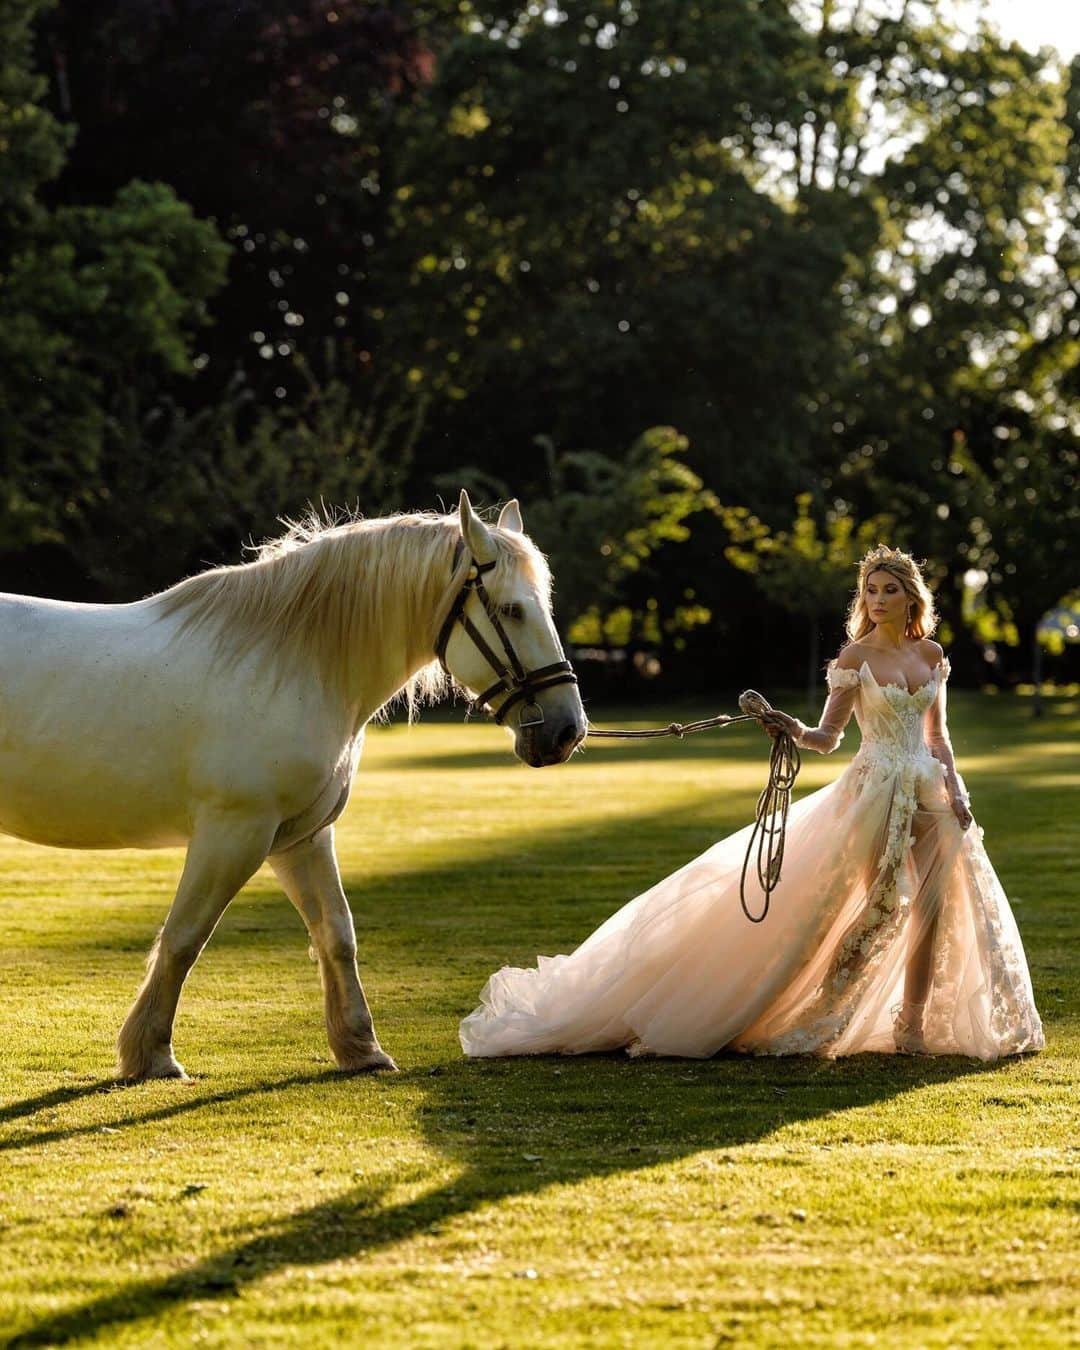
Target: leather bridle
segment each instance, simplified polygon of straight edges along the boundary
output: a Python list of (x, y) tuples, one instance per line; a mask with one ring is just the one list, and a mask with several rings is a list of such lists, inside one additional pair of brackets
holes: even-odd
[[(535, 696), (539, 691), (562, 684), (577, 684), (577, 677), (569, 661), (565, 659), (531, 671), (525, 670), (500, 620), (497, 609), (483, 583), (483, 576), (497, 565), (495, 559), (482, 564), (472, 557), (463, 583), (442, 624), (435, 646), (435, 652), (444, 671), (453, 679), (445, 658), (447, 646), (455, 624), (459, 623), (498, 677), (494, 683), (471, 700), (469, 712), (478, 707), (486, 707), (498, 724), (503, 724), (508, 713), (518, 702), (525, 700), (519, 719), (521, 728), (543, 725), (544, 713)], [(504, 650), (505, 659), (500, 658), (467, 614), (466, 606), (470, 593), (476, 594)], [(453, 571), (457, 571), (464, 545), (459, 541), (455, 553)], [(490, 701), (501, 693), (507, 695), (496, 708)]]

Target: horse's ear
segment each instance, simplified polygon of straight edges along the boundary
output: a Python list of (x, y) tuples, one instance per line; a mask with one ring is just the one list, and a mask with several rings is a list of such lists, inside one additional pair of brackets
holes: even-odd
[(523, 533), (523, 525), (519, 501), (515, 498), (507, 502), (501, 510), (496, 527), (516, 533)]
[(489, 531), (483, 522), (474, 512), (467, 492), (462, 488), (459, 503), (459, 518), (461, 534), (467, 547), (478, 563), (492, 561), (496, 556), (496, 547)]

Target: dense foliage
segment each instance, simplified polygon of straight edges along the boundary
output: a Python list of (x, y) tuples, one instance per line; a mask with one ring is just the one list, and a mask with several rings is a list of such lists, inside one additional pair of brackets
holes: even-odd
[[(896, 522), (891, 536), (929, 558), (960, 669), (982, 674), (984, 654), (1022, 673), (1038, 616), (1075, 584), (1080, 316), (1075, 278), (1080, 247), (1080, 70), (1002, 42), (993, 32), (955, 33), (943, 8), (894, 0), (596, 0), (591, 4), (363, 3), (353, 0), (60, 0), (50, 9), (0, 0), (4, 137), (0, 521), (16, 581), (119, 598), (168, 581), (321, 496), (378, 510), (429, 504), (459, 481), (524, 498), (527, 520), (563, 576), (561, 621), (585, 640), (658, 646), (683, 681), (716, 677), (715, 648), (753, 647), (787, 668), (804, 650), (805, 624), (774, 604), (765, 570), (738, 571), (729, 557), (733, 508), (782, 533), (796, 497), (818, 536), (862, 538), (879, 516)], [(819, 611), (823, 643), (838, 641), (840, 613)]]

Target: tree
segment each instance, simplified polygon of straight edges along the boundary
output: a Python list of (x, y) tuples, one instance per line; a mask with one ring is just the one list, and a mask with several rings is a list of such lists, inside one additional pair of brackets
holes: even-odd
[[(805, 8), (816, 12), (822, 53), (847, 84), (863, 82), (870, 95), (838, 105), (839, 85), (827, 83), (799, 144), (812, 145), (813, 180), (849, 187), (873, 202), (881, 225), (873, 246), (854, 256), (844, 285), (851, 313), (835, 383), (814, 395), (820, 440), (836, 466), (822, 477), (823, 494), (862, 515), (885, 509), (904, 521), (915, 548), (930, 557), (940, 606), (956, 642), (964, 636), (964, 574), (984, 569), (997, 611), (1023, 623), (1025, 659), (1039, 613), (1063, 591), (1076, 481), (1075, 383), (1078, 358), (1075, 279), (1078, 161), (1067, 112), (1077, 101), (1075, 78), (1046, 58), (1001, 41), (985, 27), (967, 39), (922, 7), (868, 4), (852, 9), (826, 3)], [(962, 644), (957, 667), (976, 656)], [(884, 127), (891, 145), (880, 146)]]
[(30, 70), (30, 24), (41, 5), (0, 0), (0, 30), (5, 56), (0, 75), (0, 176), (4, 225), (0, 234), (0, 507), (0, 546), (9, 551), (61, 536), (67, 523), (81, 512), (84, 496), (99, 470), (108, 399), (116, 390), (167, 374), (191, 374), (190, 336), (206, 319), (206, 303), (223, 278), (228, 250), (211, 224), (200, 222), (167, 186), (134, 182), (120, 189), (111, 205), (45, 210), (40, 201), (42, 185), (59, 170), (68, 136), (40, 105), (43, 84)]
[(732, 542), (724, 552), (734, 566), (753, 575), (760, 591), (770, 602), (808, 625), (807, 706), (811, 713), (816, 710), (819, 663), (819, 633), (822, 617), (842, 613), (853, 588), (852, 579), (860, 559), (875, 542), (894, 533), (896, 523), (886, 516), (858, 522), (847, 513), (830, 511), (822, 533), (812, 513), (812, 495), (807, 493), (795, 498), (796, 516), (788, 529), (774, 531), (741, 506), (720, 508)]
[(993, 633), (1017, 649), (1037, 685), (1040, 661), (1038, 625), (1045, 613), (1064, 598), (1076, 573), (1074, 540), (1080, 536), (1080, 448), (1054, 436), (1026, 438), (1021, 430), (1004, 422), (998, 426), (997, 450), (985, 465), (970, 450), (962, 433), (956, 432), (949, 468), (965, 487), (970, 505), (967, 573), (978, 579), (979, 590), (985, 588), (982, 616), (994, 615)]
[[(180, 195), (220, 220), (238, 247), (215, 333), (204, 348), (220, 385), (240, 362), (259, 391), (301, 390), (291, 353), (314, 359), (326, 335), (350, 340), (358, 398), (371, 377), (432, 397), (435, 427), (418, 448), (418, 473), (435, 474), (460, 462), (460, 445), (496, 472), (508, 445), (529, 446), (536, 433), (617, 453), (649, 426), (668, 422), (676, 402), (700, 472), (740, 462), (748, 438), (757, 489), (795, 478), (802, 444), (787, 414), (826, 354), (845, 242), (833, 230), (808, 232), (804, 215), (762, 192), (733, 144), (758, 121), (792, 116), (800, 97), (786, 71), (803, 61), (809, 38), (780, 0), (724, 0), (690, 10), (679, 0), (639, 8), (606, 0), (573, 12), (508, 4), (333, 4), (328, 0), (165, 3), (161, 0), (62, 0), (41, 44), (53, 70), (53, 107), (69, 109), (82, 128), (57, 199), (79, 200), (99, 184), (166, 169)], [(760, 435), (783, 416), (782, 434)]]
[[(1076, 74), (980, 31), (968, 38), (950, 25), (947, 8), (900, 0), (598, 0), (583, 6), (531, 6), (494, 0), (342, 0), (62, 0), (40, 33), (53, 113), (81, 123), (66, 169), (37, 199), (56, 211), (95, 206), (134, 177), (163, 178), (200, 213), (214, 215), (235, 247), (228, 277), (194, 351), (203, 371), (195, 382), (159, 365), (144, 374), (139, 417), (176, 405), (193, 418), (215, 398), (226, 403), (238, 367), (256, 404), (280, 408), (286, 427), (329, 338), (338, 344), (334, 379), (356, 408), (425, 406), (404, 498), (426, 505), (433, 481), (466, 462), (527, 501), (550, 492), (538, 435), (619, 462), (647, 428), (675, 423), (689, 442), (684, 465), (724, 500), (783, 530), (795, 492), (812, 486), (815, 517), (893, 515), (932, 564), (938, 596), (969, 674), (978, 672), (977, 646), (962, 644), (963, 573), (982, 566), (1002, 604), (1021, 605), (999, 555), (1017, 458), (1051, 466), (1030, 524), (1048, 543), (1024, 560), (1031, 575), (1052, 566), (1053, 492), (1069, 494), (1076, 437), (1078, 189)], [(714, 620), (687, 640), (714, 679), (717, 635), (745, 634), (760, 650), (769, 618), (709, 533), (712, 518), (622, 576), (602, 615), (705, 608)], [(73, 403), (93, 425), (120, 412), (109, 391)], [(955, 434), (976, 468), (956, 471)], [(241, 416), (240, 441), (250, 435), (254, 404)], [(18, 400), (28, 407), (38, 383), (28, 378)], [(349, 483), (327, 459), (326, 481)], [(81, 480), (99, 473), (91, 454)]]
[(395, 276), (384, 286), (381, 260), (394, 188), (394, 157), (400, 114), (430, 77), (433, 62), (423, 37), (424, 27), (457, 6), (322, 0), (58, 0), (39, 32), (39, 52), (50, 79), (50, 105), (56, 115), (76, 121), (80, 134), (49, 200), (57, 204), (84, 203), (135, 178), (164, 178), (196, 212), (214, 217), (235, 247), (227, 283), (216, 310), (217, 324), (203, 342), (207, 380), (222, 389), (240, 366), (260, 398), (280, 388), (303, 398), (306, 378), (293, 361), (294, 354), (316, 366), (327, 338), (336, 339), (343, 356), (353, 344), (351, 381), (361, 385), (378, 339), (377, 313), (396, 299)]
[(304, 364), (305, 392), (282, 406), (262, 407), (240, 373), (220, 397), (193, 413), (164, 393), (144, 405), (135, 390), (123, 391), (107, 410), (99, 470), (65, 532), (65, 546), (85, 574), (111, 598), (125, 601), (165, 586), (210, 563), (235, 560), (246, 543), (280, 533), (283, 517), (295, 518), (310, 510), (360, 510), (373, 516), (406, 506), (404, 491), (413, 447), (423, 422), (424, 402), (371, 398), (363, 408), (356, 405), (351, 388), (336, 376), (331, 359), (321, 380)]
[[(757, 124), (792, 117), (800, 96), (787, 68), (800, 63), (809, 38), (779, 0), (751, 5), (739, 0), (691, 6), (672, 0), (637, 6), (606, 0), (589, 6), (541, 8), (488, 2), (471, 7), (468, 31), (443, 44), (427, 95), (410, 111), (411, 131), (402, 144), (391, 222), (393, 270), (407, 278), (407, 301), (384, 316), (385, 342), (397, 349), (422, 312), (424, 344), (414, 355), (415, 377), (443, 394), (448, 439), (472, 446), (478, 462), (490, 467), (541, 430), (561, 444), (587, 444), (614, 456), (644, 428), (676, 420), (690, 442), (692, 467), (710, 481), (724, 481), (737, 471), (754, 498), (794, 490), (805, 447), (791, 418), (800, 394), (823, 377), (832, 327), (841, 310), (833, 289), (843, 268), (844, 240), (833, 231), (810, 230), (805, 213), (759, 189), (753, 168), (734, 148)], [(443, 447), (431, 446), (426, 463), (437, 463)]]
[[(523, 499), (527, 530), (549, 557), (558, 589), (556, 607), (561, 627), (574, 643), (624, 645), (636, 638), (657, 644), (662, 630), (683, 631), (709, 619), (708, 612), (693, 604), (660, 605), (652, 596), (637, 613), (625, 605), (625, 583), (666, 543), (685, 540), (689, 533), (688, 520), (696, 513), (713, 508), (714, 500), (697, 475), (682, 462), (688, 443), (672, 427), (655, 427), (645, 432), (619, 460), (594, 451), (558, 451), (550, 438), (537, 438), (537, 462), (543, 466), (542, 486)], [(464, 485), (480, 499), (506, 499), (513, 495), (508, 484), (473, 467), (463, 467), (438, 481), (448, 494)]]

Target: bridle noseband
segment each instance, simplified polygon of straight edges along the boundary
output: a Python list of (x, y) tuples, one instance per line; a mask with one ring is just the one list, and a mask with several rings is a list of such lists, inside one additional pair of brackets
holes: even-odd
[[(470, 708), (487, 707), (498, 724), (503, 724), (508, 713), (519, 701), (526, 700), (518, 720), (522, 728), (543, 725), (545, 714), (534, 696), (541, 690), (565, 683), (577, 684), (577, 678), (569, 661), (564, 660), (530, 671), (525, 670), (499, 618), (497, 609), (483, 583), (482, 577), (496, 566), (496, 560), (480, 563), (473, 557), (463, 583), (442, 625), (435, 646), (435, 652), (444, 671), (453, 678), (445, 659), (447, 646), (454, 626), (458, 622), (498, 677), (495, 682), (472, 700)], [(470, 592), (475, 592), (504, 649), (506, 660), (500, 658), (464, 611)], [(464, 547), (459, 541), (452, 570), (457, 569)], [(490, 701), (501, 693), (507, 694), (496, 709)]]

